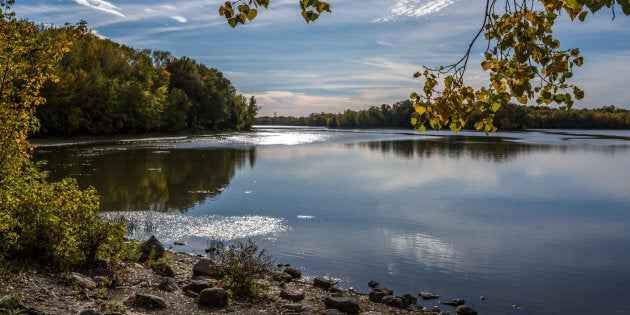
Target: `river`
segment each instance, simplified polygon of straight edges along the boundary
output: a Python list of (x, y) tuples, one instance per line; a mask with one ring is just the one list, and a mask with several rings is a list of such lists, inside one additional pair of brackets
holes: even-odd
[[(550, 130), (494, 134), (435, 132), (417, 133), (399, 130), (331, 130), (322, 128), (258, 127), (253, 132), (186, 136), (70, 141), (36, 142), (35, 159), (46, 160), (51, 179), (75, 176), (82, 187), (94, 186), (101, 197), (101, 211), (106, 218), (123, 218), (133, 226), (133, 237), (145, 238), (153, 234), (175, 250), (202, 254), (212, 239), (228, 243), (251, 238), (274, 257), (276, 262), (300, 267), (305, 276), (323, 275), (338, 279), (340, 287), (366, 292), (369, 279), (394, 289), (396, 294), (429, 291), (439, 293), (442, 299), (462, 298), (482, 314), (630, 314), (630, 132)], [(432, 308), (438, 302), (419, 300), (419, 304)], [(176, 241), (185, 241), (185, 246), (172, 245)], [(454, 312), (449, 306), (440, 306), (444, 310)]]

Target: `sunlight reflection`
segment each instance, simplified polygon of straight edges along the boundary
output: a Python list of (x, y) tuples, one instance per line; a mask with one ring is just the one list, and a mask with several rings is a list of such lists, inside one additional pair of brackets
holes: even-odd
[(101, 215), (106, 219), (114, 221), (121, 220), (127, 224), (132, 238), (141, 239), (153, 234), (164, 243), (193, 238), (214, 239), (224, 241), (260, 236), (270, 236), (284, 231), (288, 228), (284, 224), (284, 220), (265, 216), (196, 216), (180, 213), (169, 213), (150, 211), (117, 211), (113, 212), (102, 212)]

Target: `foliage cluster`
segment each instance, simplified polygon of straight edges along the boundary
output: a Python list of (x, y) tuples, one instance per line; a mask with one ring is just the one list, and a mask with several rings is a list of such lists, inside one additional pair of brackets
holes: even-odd
[(265, 250), (259, 250), (258, 245), (250, 239), (246, 242), (239, 242), (235, 245), (231, 245), (226, 249), (219, 252), (217, 256), (218, 263), (224, 276), (221, 286), (233, 295), (248, 298), (252, 298), (260, 296), (263, 287), (254, 280), (259, 278), (272, 270), (272, 259), (266, 254)]
[(38, 93), (45, 82), (57, 79), (52, 72), (54, 66), (69, 49), (70, 44), (85, 31), (84, 24), (59, 28), (44, 28), (27, 21), (16, 19), (11, 9), (12, 1), (0, 1), (0, 74), (0, 161), (0, 247), (0, 259), (14, 258), (44, 261), (58, 267), (71, 267), (94, 261), (99, 254), (107, 254), (122, 238), (124, 231), (122, 226), (112, 223), (103, 222), (97, 214), (98, 200), (93, 189), (80, 190), (74, 180), (68, 179), (53, 183), (47, 182), (46, 177), (30, 159), (31, 148), (27, 140), (29, 132), (37, 130), (38, 124), (34, 116), (35, 106), (43, 104), (46, 100)]
[(247, 100), (243, 95), (237, 94), (230, 81), (219, 71), (208, 67), (186, 57), (176, 58), (166, 51), (137, 50), (85, 32), (75, 41), (70, 50), (54, 67), (55, 74), (60, 79), (56, 82), (48, 82), (43, 88), (41, 93), (47, 100), (46, 104), (37, 109), (37, 116), (42, 124), (38, 135), (47, 136), (103, 135), (154, 132), (170, 132), (227, 129), (243, 130), (251, 127), (259, 108), (254, 97)]
[[(421, 93), (412, 93), (409, 97), (415, 101), (415, 112), (410, 121), (418, 131), (426, 131), (427, 125), (434, 129), (442, 129), (445, 125), (455, 132), (463, 128), (471, 121), (477, 131), (492, 132), (497, 130), (494, 121), (496, 112), (514, 100), (525, 105), (534, 99), (538, 105), (555, 103), (571, 108), (575, 100), (584, 98), (584, 92), (578, 87), (569, 83), (574, 67), (580, 67), (585, 62), (578, 48), (562, 48), (560, 42), (553, 34), (553, 27), (558, 17), (565, 12), (573, 21), (576, 17), (583, 22), (589, 13), (593, 14), (605, 7), (612, 9), (614, 19), (616, 5), (620, 6), (625, 15), (630, 15), (630, 3), (626, 0), (505, 0), (503, 5), (497, 0), (486, 0), (485, 14), (482, 26), (470, 44), (464, 56), (454, 64), (433, 69), (429, 68), (416, 72), (413, 77), (424, 79), (424, 85)], [(487, 86), (476, 89), (465, 84), (464, 75), (474, 44), (482, 33), (487, 43), (481, 68), (488, 73), (489, 82)]]
[[(266, 9), (270, 5), (270, 0), (237, 0), (235, 1), (227, 1), (219, 7), (219, 15), (225, 17), (228, 24), (233, 28), (239, 24), (244, 24), (248, 21), (252, 21), (258, 14), (257, 8), (262, 7)], [(323, 12), (331, 13), (330, 6), (327, 2), (316, 0), (298, 0), (300, 7), (302, 16), (307, 23), (313, 22), (318, 19)]]
[[(508, 103), (496, 111), (494, 119), (494, 125), (501, 130), (550, 129), (630, 129), (630, 111), (618, 108), (612, 105), (602, 107), (598, 109), (581, 109), (553, 108), (545, 106), (530, 106)], [(265, 125), (325, 126), (331, 128), (411, 128), (409, 121), (415, 108), (411, 101), (396, 102), (393, 106), (385, 105), (379, 107), (373, 106), (366, 110), (355, 111), (349, 110), (339, 114), (323, 113), (314, 113), (304, 117), (283, 116), (273, 117), (258, 117), (257, 124)], [(471, 118), (463, 128), (471, 130), (475, 128), (474, 122), (480, 120), (482, 113), (475, 111), (470, 114)]]

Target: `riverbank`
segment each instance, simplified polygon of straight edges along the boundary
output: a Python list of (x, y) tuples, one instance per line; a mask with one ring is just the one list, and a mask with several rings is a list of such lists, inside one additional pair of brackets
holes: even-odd
[[(377, 314), (416, 314), (435, 315), (446, 314), (436, 308), (437, 304), (445, 312), (455, 313), (457, 307), (440, 304), (435, 300), (421, 300), (419, 305), (412, 295), (396, 295), (387, 288), (372, 282), (373, 291), (369, 294), (337, 289), (333, 282), (325, 278), (301, 279), (298, 268), (283, 266), (256, 279), (255, 282), (266, 288), (258, 298), (248, 299), (228, 296), (219, 286), (220, 279), (205, 271), (212, 264), (211, 260), (186, 253), (166, 251), (164, 258), (157, 264), (130, 262), (122, 262), (113, 267), (105, 263), (87, 272), (61, 272), (49, 270), (40, 266), (21, 266), (19, 271), (4, 274), (0, 279), (0, 314), (150, 314), (342, 314), (346, 313)], [(461, 312), (465, 308), (459, 307), (456, 314), (475, 314)], [(102, 276), (108, 272), (115, 272), (115, 277)], [(112, 285), (112, 279), (119, 283)], [(227, 300), (221, 301), (224, 294)]]

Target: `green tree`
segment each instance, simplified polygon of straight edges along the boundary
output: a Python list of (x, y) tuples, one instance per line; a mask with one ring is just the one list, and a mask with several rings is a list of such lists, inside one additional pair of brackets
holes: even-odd
[(46, 81), (56, 80), (53, 71), (54, 66), (69, 49), (72, 42), (86, 31), (84, 24), (59, 28), (43, 28), (24, 20), (17, 20), (11, 10), (12, 0), (0, 1), (0, 132), (0, 218), (0, 257), (35, 258), (52, 263), (59, 267), (76, 265), (94, 260), (101, 253), (122, 240), (124, 230), (121, 226), (101, 221), (97, 213), (98, 199), (93, 189), (79, 190), (75, 180), (68, 179), (53, 183), (47, 182), (45, 173), (41, 172), (30, 159), (31, 147), (27, 140), (28, 134), (37, 130), (38, 122), (34, 115), (35, 107), (44, 103), (45, 99), (39, 95), (40, 90)]

